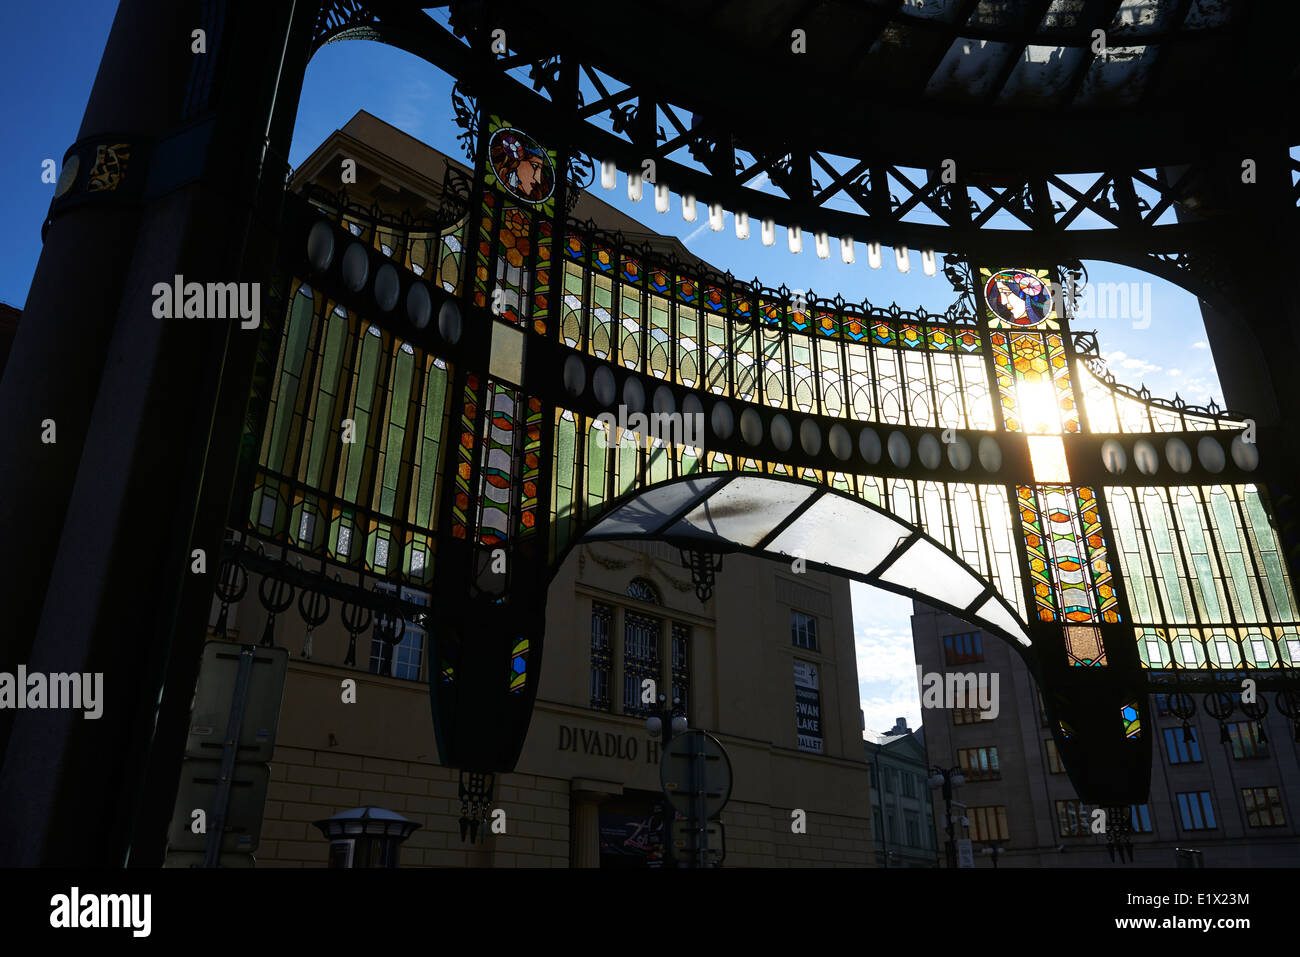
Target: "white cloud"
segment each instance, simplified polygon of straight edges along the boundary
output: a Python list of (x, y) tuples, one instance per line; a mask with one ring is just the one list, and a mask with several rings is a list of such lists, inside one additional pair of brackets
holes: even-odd
[(911, 603), (908, 599), (855, 583), (852, 587), (854, 613), (856, 658), (860, 701), (868, 730), (882, 732), (894, 726), (897, 717), (905, 717), (910, 728), (919, 728), (921, 715), (915, 670), (916, 665), (910, 626)]
[(1208, 342), (1202, 340), (1192, 343), (1191, 348), (1196, 349), (1209, 350)]

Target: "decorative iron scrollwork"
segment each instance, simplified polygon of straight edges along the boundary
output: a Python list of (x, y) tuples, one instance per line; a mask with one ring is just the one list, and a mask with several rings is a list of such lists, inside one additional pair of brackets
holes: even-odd
[(479, 111), (476, 98), (464, 93), (458, 80), (453, 86), (451, 97), (455, 122), (462, 131), (457, 138), (468, 160), (473, 162), (479, 135)]

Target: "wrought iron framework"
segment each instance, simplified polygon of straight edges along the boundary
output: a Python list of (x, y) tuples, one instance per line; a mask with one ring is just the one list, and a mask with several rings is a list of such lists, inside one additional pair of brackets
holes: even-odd
[[(1172, 174), (1154, 170), (958, 175), (955, 180), (866, 157), (845, 164), (821, 149), (761, 147), (565, 50), (533, 47), (493, 54), (484, 8), (455, 4), (448, 25), (397, 4), (349, 2), (323, 9), (313, 45), (364, 35), (413, 51), (458, 75), (457, 114), (473, 152), (474, 180), (449, 182), (434, 220), (397, 219), (317, 191), (286, 199), (284, 272), (293, 276), (253, 402), (265, 414), (248, 438), (260, 450), (223, 576), (233, 596), (243, 568), (322, 596), (341, 597), (353, 645), (364, 624), (358, 611), (428, 627), (435, 720), (443, 762), (482, 774), (513, 768), (529, 721), (544, 637), (538, 626), (551, 573), (575, 543), (603, 538), (660, 537), (691, 553), (803, 554), (813, 564), (929, 601), (1013, 642), (1039, 679), (1062, 758), (1083, 798), (1117, 806), (1145, 799), (1152, 746), (1142, 720), (1153, 688), (1210, 689), (1218, 717), (1225, 689), (1247, 672), (1294, 714), (1300, 619), (1287, 565), (1268, 513), (1271, 435), (1237, 413), (1161, 401), (1113, 382), (1090, 334), (1073, 334), (1059, 290), (1077, 256), (1136, 262), (1206, 292), (1218, 287), (1208, 257), (1214, 221), (1166, 221), (1204, 203), (1205, 167)], [(821, 252), (837, 237), (847, 259), (856, 241), (950, 251), (945, 271), (972, 306), (937, 316), (774, 289), (664, 256), (566, 216), (591, 175), (589, 155), (626, 169), (635, 191), (644, 159), (657, 160), (657, 192), (745, 214), (769, 233), (777, 222), (810, 232)], [(431, 589), (433, 611), (364, 587), (368, 579)], [(698, 433), (655, 432), (672, 415), (703, 423)], [(288, 567), (291, 552), (320, 561), (319, 573)], [(322, 603), (302, 597), (304, 621), (319, 623)], [(268, 611), (285, 612), (289, 603), (273, 586)], [(1266, 156), (1289, 177), (1295, 162)]]
[[(1244, 183), (1240, 149), (1167, 160), (1170, 148), (1152, 149), (1127, 165), (1108, 150), (1104, 162), (1051, 151), (1060, 167), (1043, 169), (1043, 159), (1019, 152), (1000, 165), (964, 158), (979, 153), (975, 142), (909, 160), (883, 140), (854, 154), (822, 126), (791, 135), (763, 123), (738, 124), (726, 110), (700, 112), (676, 98), (683, 93), (654, 74), (611, 68), (594, 44), (577, 45), (550, 20), (530, 14), (528, 5), (451, 3), (443, 17), (376, 0), (365, 6), (355, 1), (331, 6), (317, 43), (359, 34), (401, 47), (447, 69), (501, 111), (563, 136), (571, 149), (639, 176), (646, 160), (655, 161), (655, 182), (690, 203), (718, 206), (813, 235), (912, 250), (940, 250), (997, 261), (1024, 261), (1029, 234), (1035, 255), (1048, 262), (1106, 259), (1137, 266), (1213, 301), (1225, 294), (1224, 269), (1214, 254), (1229, 212), (1247, 207), (1270, 210), (1292, 223), (1300, 196), (1300, 165), (1281, 144), (1248, 157), (1259, 170)], [(1097, 23), (1168, 59), (1187, 43), (1238, 35), (1240, 18), (1214, 18), (1176, 34), (1169, 25), (1193, 20), (1195, 11), (1161, 11), (1159, 21), (1126, 26), (1117, 2), (1091, 3), (1075, 22), (1050, 25), (1041, 13), (1020, 24), (980, 24), (971, 4), (944, 4), (952, 19), (881, 8), (868, 32), (873, 52), (897, 22), (921, 38), (942, 29), (943, 50), (961, 41), (1004, 45), (1002, 83), (1022, 50), (1036, 42), (1064, 43), (1081, 54), (1063, 90), (1077, 92), (1084, 78), (1111, 60), (1089, 51), (1083, 39)], [(1085, 112), (1069, 115), (1075, 128), (1106, 115)], [(506, 50), (493, 53), (496, 30), (504, 31)], [(936, 125), (952, 122), (956, 113), (935, 115)], [(971, 19), (968, 29), (956, 34), (954, 25)], [(791, 22), (812, 16), (804, 9)]]

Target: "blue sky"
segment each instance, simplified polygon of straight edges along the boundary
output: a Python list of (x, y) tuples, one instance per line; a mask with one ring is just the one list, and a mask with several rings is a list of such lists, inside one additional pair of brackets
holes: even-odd
[[(22, 307), (40, 251), (40, 230), (54, 187), (41, 182), (41, 161), (48, 157), (58, 162), (75, 138), (116, 6), (112, 0), (80, 0), (76, 4), (9, 5), (0, 42), (0, 128), (6, 132), (7, 148), (0, 152), (0, 172), (6, 183), (6, 229), (0, 231), (0, 301)], [(366, 110), (452, 156), (462, 158), (450, 104), (451, 81), (445, 74), (408, 54), (366, 41), (327, 45), (310, 64), (289, 160), (296, 165), (358, 110)], [(841, 264), (834, 241), (830, 260), (817, 260), (809, 237), (801, 256), (788, 253), (782, 229), (773, 248), (760, 245), (756, 222), (750, 240), (737, 241), (730, 215), (722, 233), (710, 232), (704, 210), (695, 224), (683, 222), (676, 200), (669, 214), (656, 214), (649, 189), (640, 204), (628, 201), (622, 175), (617, 190), (606, 192), (595, 186), (596, 194), (659, 232), (678, 236), (700, 257), (743, 278), (760, 277), (766, 285), (815, 290), (819, 294), (942, 311), (956, 296), (943, 275), (925, 277), (915, 256), (910, 274), (898, 274), (886, 249), (884, 268), (870, 271), (861, 247), (856, 265)], [(1120, 382), (1147, 385), (1155, 395), (1180, 395), (1192, 402), (1223, 401), (1196, 300), (1178, 287), (1126, 267), (1088, 262), (1091, 283), (1137, 283), (1146, 315), (1076, 321), (1075, 329), (1096, 328), (1102, 351)], [(902, 715), (916, 728), (920, 718), (909, 624), (910, 601), (855, 583), (853, 589), (861, 696), (868, 728), (883, 731)]]

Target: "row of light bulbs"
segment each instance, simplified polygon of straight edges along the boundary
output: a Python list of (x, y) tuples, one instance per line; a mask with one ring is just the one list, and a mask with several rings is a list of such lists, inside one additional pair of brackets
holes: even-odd
[[(665, 183), (653, 184), (656, 213), (669, 212), (671, 192)], [(605, 190), (616, 189), (618, 170), (615, 161), (602, 161), (601, 182)], [(723, 230), (726, 211), (721, 204), (708, 204), (709, 228), (716, 233)], [(638, 173), (628, 173), (628, 199), (638, 203), (643, 197), (643, 177)], [(801, 254), (803, 245), (801, 228), (796, 225), (786, 226), (788, 248), (792, 254)], [(751, 236), (748, 213), (737, 210), (733, 215), (737, 239), (744, 240)], [(856, 262), (855, 240), (847, 235), (839, 238), (841, 259), (846, 265)], [(696, 222), (698, 215), (696, 200), (692, 194), (682, 194), (682, 214), (685, 222)], [(827, 259), (830, 254), (830, 240), (827, 231), (819, 231), (814, 234), (814, 245), (818, 258)], [(773, 219), (762, 219), (760, 226), (761, 241), (764, 246), (775, 245), (776, 225)], [(882, 267), (882, 250), (880, 242), (866, 243), (868, 264), (874, 270)], [(909, 273), (911, 266), (909, 249), (905, 246), (894, 247), (896, 264), (900, 273)], [(934, 249), (921, 250), (922, 269), (926, 276), (936, 275), (936, 259)]]

